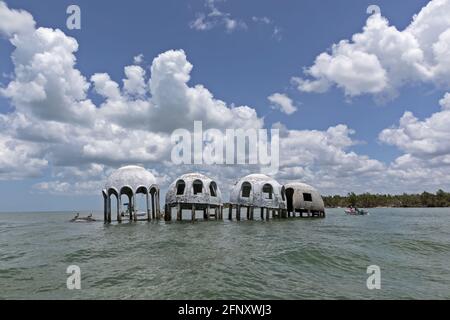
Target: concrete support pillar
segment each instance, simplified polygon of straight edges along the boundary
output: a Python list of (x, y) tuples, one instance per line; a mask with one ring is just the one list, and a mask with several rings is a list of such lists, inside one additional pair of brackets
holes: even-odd
[(231, 220), (232, 220), (232, 212), (233, 206), (234, 205), (230, 204), (228, 210), (228, 219)]
[(240, 213), (241, 215), (241, 206), (239, 205), (237, 205), (236, 212), (236, 220), (239, 221), (241, 220)]
[(160, 219), (160, 193), (159, 188), (156, 192), (156, 215), (157, 219)]
[(264, 220), (264, 208), (259, 208), (260, 210), (260, 216), (261, 220)]
[(121, 199), (120, 195), (118, 196), (117, 197), (117, 222), (120, 223), (121, 221)]
[(164, 220), (166, 221), (170, 221), (171, 219), (171, 207), (167, 204), (165, 204), (164, 215)]
[(104, 197), (104, 223), (108, 222), (107, 221), (107, 196), (103, 195)]
[(268, 208), (266, 208), (266, 220), (269, 220), (270, 218), (270, 209)]
[(132, 211), (133, 206), (132, 201), (132, 197), (130, 196), (128, 196), (128, 209), (129, 217), (129, 221), (132, 221), (132, 213), (133, 209)]
[(133, 194), (132, 198), (133, 208), (133, 220), (136, 221), (137, 221), (137, 213), (136, 209), (137, 211), (136, 204), (136, 195)]
[(150, 197), (148, 192), (147, 191), (146, 198), (146, 202), (147, 216), (147, 220), (150, 221), (151, 221), (150, 205)]
[(182, 210), (181, 205), (179, 202), (177, 205), (177, 221), (181, 221), (182, 219)]
[(192, 205), (191, 214), (191, 221), (195, 221), (195, 212), (196, 214), (195, 209), (196, 211), (195, 206), (196, 205)]
[(108, 200), (106, 201), (108, 201), (107, 206), (108, 210), (107, 208), (107, 220), (109, 224), (111, 221), (111, 199), (110, 195), (108, 195)]
[(155, 211), (156, 207), (155, 202), (155, 193), (151, 193), (150, 195), (151, 199), (151, 211), (152, 219), (155, 219), (156, 218)]

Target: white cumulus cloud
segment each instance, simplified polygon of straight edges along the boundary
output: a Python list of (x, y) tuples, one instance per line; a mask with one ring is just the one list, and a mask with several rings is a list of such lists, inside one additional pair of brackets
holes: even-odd
[(428, 83), (447, 88), (450, 86), (450, 59), (448, 54), (450, 46), (450, 0), (432, 0), (415, 16), (409, 26), (402, 31), (390, 24), (388, 20), (379, 13), (375, 13), (368, 18), (362, 32), (354, 34), (350, 40), (343, 40), (333, 45), (330, 52), (324, 52), (318, 55), (313, 65), (305, 70), (305, 77), (294, 77), (293, 81), (297, 84), (300, 91), (307, 92), (324, 92), (333, 86), (341, 88), (347, 96), (356, 96), (364, 94), (372, 94), (376, 96), (394, 96), (400, 87), (410, 84), (419, 83)]
[(294, 104), (291, 98), (290, 98), (285, 94), (278, 93), (274, 93), (268, 97), (268, 100), (273, 104), (275, 108), (277, 108), (282, 112), (289, 115), (294, 113), (297, 109), (297, 108)]

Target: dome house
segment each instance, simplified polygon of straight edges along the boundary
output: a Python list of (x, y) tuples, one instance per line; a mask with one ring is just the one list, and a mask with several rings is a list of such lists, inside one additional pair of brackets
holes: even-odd
[[(128, 216), (130, 220), (138, 221), (138, 215), (136, 201), (136, 195), (140, 194), (144, 194), (146, 198), (146, 220), (159, 218), (159, 206), (160, 190), (155, 178), (151, 173), (144, 168), (139, 166), (130, 165), (122, 167), (112, 172), (105, 182), (105, 186), (102, 191), (104, 200), (104, 222), (111, 222), (112, 204), (111, 200), (114, 195), (117, 201), (117, 221), (121, 222), (123, 217)], [(123, 204), (128, 206), (126, 212), (121, 212), (122, 203), (121, 196), (124, 195), (128, 198), (128, 202)]]
[[(182, 210), (190, 210), (191, 214), (191, 220), (196, 221), (196, 210), (202, 210), (204, 220), (207, 220), (212, 217), (216, 219), (222, 219), (222, 199), (220, 190), (216, 182), (210, 178), (200, 173), (188, 173), (177, 178), (168, 188), (165, 200), (165, 220), (171, 220), (172, 216), (172, 208), (177, 208), (177, 220), (182, 220)], [(212, 208), (213, 213), (210, 212)]]

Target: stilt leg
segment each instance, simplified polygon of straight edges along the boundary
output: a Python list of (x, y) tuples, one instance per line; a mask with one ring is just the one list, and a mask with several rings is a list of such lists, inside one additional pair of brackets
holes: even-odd
[(177, 221), (181, 221), (182, 219), (182, 213), (181, 204), (177, 204)]

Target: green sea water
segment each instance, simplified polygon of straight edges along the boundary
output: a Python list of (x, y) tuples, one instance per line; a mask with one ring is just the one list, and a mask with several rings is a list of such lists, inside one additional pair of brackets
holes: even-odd
[[(328, 209), (326, 219), (283, 219), (267, 221), (228, 221), (166, 222), (162, 221), (134, 222), (106, 225), (102, 222), (86, 223), (70, 223), (73, 213), (64, 212), (40, 213), (0, 213), (0, 298), (5, 299), (286, 299), (450, 299), (450, 208), (424, 209), (371, 209), (368, 216), (345, 216), (343, 209)], [(66, 284), (68, 265), (78, 265), (81, 270), (81, 290), (68, 290)], [(370, 274), (366, 273), (368, 265), (379, 265), (381, 272), (381, 290), (369, 290), (365, 283)], [(103, 213), (94, 213), (100, 220)]]

